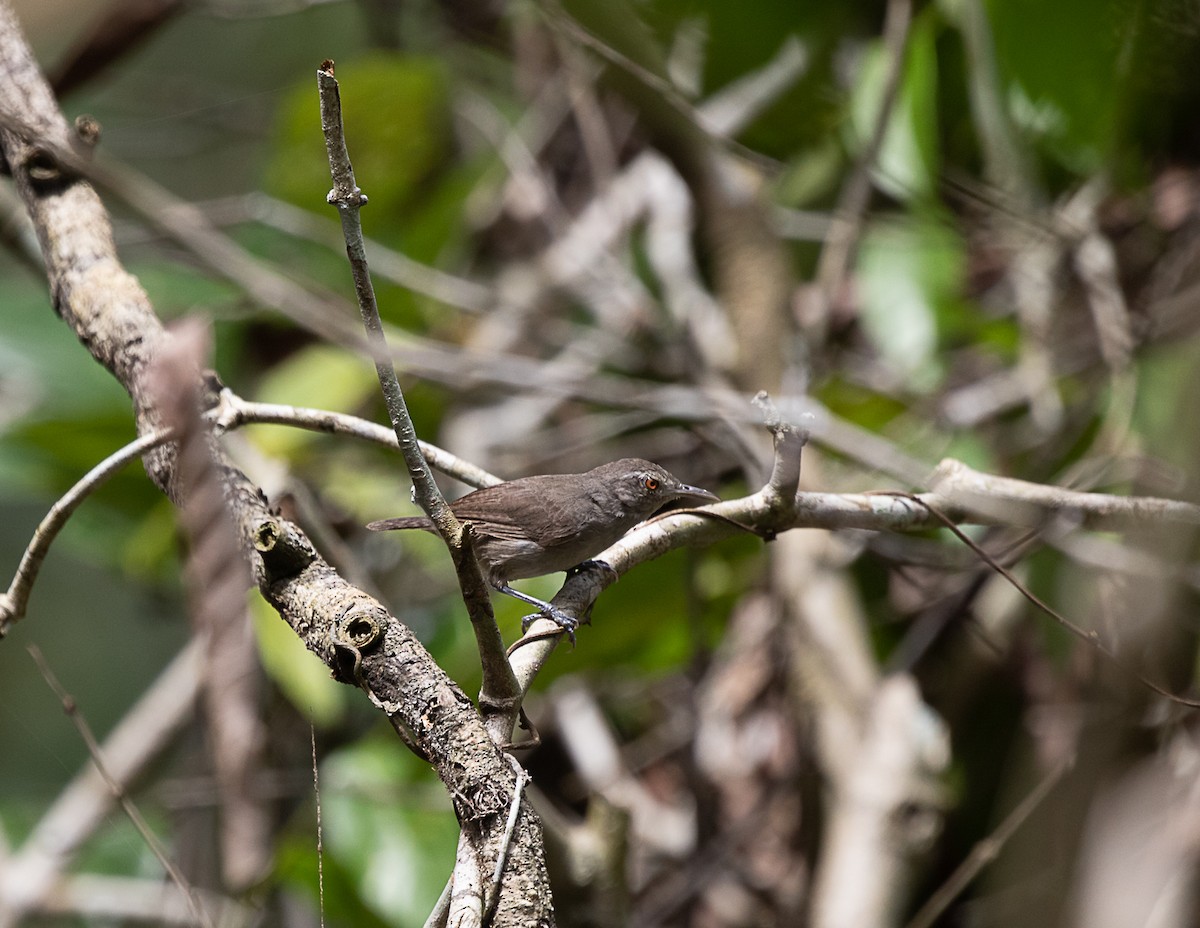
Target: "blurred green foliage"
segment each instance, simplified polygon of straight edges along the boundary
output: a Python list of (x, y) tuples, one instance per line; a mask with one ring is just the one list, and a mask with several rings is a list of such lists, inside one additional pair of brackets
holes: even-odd
[[(374, 53), (338, 63), (337, 77), (354, 91), (341, 99), (346, 136), (353, 140), (353, 162), (359, 182), (370, 198), (370, 217), (379, 234), (402, 233), (412, 225), (412, 213), (435, 186), (431, 182), (451, 160), (449, 85), (445, 64), (436, 57)], [(329, 166), (322, 139), (318, 107), (312, 83), (306, 82), (289, 93), (280, 106), (272, 158), (265, 175), (268, 191), (299, 206), (316, 211), (326, 206), (312, 194), (330, 187)]]
[[(1158, 167), (1196, 160), (1196, 23), (1167, 0), (990, 0), (985, 5), (998, 85), (988, 88), (964, 34), (966, 0), (917, 5), (894, 108), (873, 177), (878, 196), (854, 265), (858, 314), (852, 334), (834, 333), (834, 349), (865, 356), (891, 390), (835, 368), (811, 390), (839, 415), (931, 460), (944, 453), (990, 471), (1028, 464), (1031, 480), (1061, 472), (1085, 453), (1108, 413), (1112, 395), (1082, 378), (1063, 387), (1079, 412), (1059, 445), (1032, 448), (1004, 418), (983, 428), (954, 428), (936, 419), (930, 399), (951, 388), (963, 353), (977, 367), (1013, 365), (1020, 331), (1012, 317), (974, 300), (971, 288), (988, 270), (971, 234), (1017, 209), (986, 174), (990, 153), (980, 122), (987, 92), (1032, 168), (1031, 202), (1051, 201), (1097, 176), (1143, 196)], [(496, 252), (479, 240), (478, 202), (508, 171), (495, 142), (455, 113), (461, 93), (481, 95), (498, 116), (516, 122), (526, 106), (513, 88), (514, 61), (453, 36), (433, 3), (406, 4), (407, 45), (400, 54), (376, 49), (350, 3), (263, 20), (184, 14), (104, 84), (69, 102), (72, 113), (93, 108), (112, 129), (113, 149), (188, 197), (230, 196), (260, 188), (335, 223), (312, 75), (322, 56), (335, 57), (357, 179), (371, 199), (362, 217), (369, 235), (418, 259), (465, 274), (490, 273)], [(18, 648), (25, 641), (54, 641), (51, 659), (103, 732), (186, 636), (173, 510), (134, 464), (86, 503), (53, 553), (24, 623), (0, 651), (0, 736), (5, 824), (22, 820), (20, 796), (49, 794), (78, 768), (84, 753)], [(569, 6), (601, 40), (668, 74), (686, 39), (699, 49), (690, 97), (697, 103), (768, 62), (790, 36), (805, 43), (805, 73), (742, 132), (737, 141), (775, 163), (767, 188), (779, 206), (827, 209), (872, 132), (882, 99), (886, 51), (878, 37), (884, 4), (875, 0), (797, 4), (788, 0), (660, 0), (651, 4), (574, 0)], [(10, 573), (40, 514), (82, 474), (133, 436), (128, 399), (54, 315), (44, 282), (0, 256), (0, 561)], [(354, 742), (325, 760), (327, 913), (355, 924), (420, 924), (453, 860), (455, 825), (448, 803), (426, 767), (398, 751), (391, 737)], [(701, 552), (677, 552), (632, 572), (603, 595), (575, 650), (560, 648), (537, 686), (574, 673), (650, 682), (708, 656), (736, 602), (762, 579), (762, 544), (743, 536)], [(124, 251), (164, 318), (199, 311), (217, 317), (217, 367), (236, 390), (255, 399), (357, 412), (383, 421), (372, 367), (357, 355), (263, 318), (231, 287), (135, 235)], [(275, 427), (247, 429), (252, 448), (308, 483), (344, 528), (406, 508), (408, 488), (397, 457), (347, 440)], [(478, 687), (478, 662), (444, 549), (424, 535), (364, 542), (368, 558), (420, 578), (413, 627), (468, 692)], [(1141, 387), (1130, 422), (1150, 454), (1192, 474), (1194, 441), (1179, 423), (1195, 390), (1195, 347), (1186, 342), (1149, 351), (1134, 362)], [(266, 670), (284, 697), (322, 728), (343, 723), (359, 695), (333, 681), (259, 598), (250, 606)], [(230, 230), (241, 245), (332, 291), (349, 294), (349, 276), (341, 252), (250, 222)], [(383, 315), (409, 332), (454, 340), (469, 326), (456, 311), (379, 280)], [(282, 851), (275, 879), (305, 894), (313, 888), (312, 831), (303, 811)], [(405, 379), (406, 395), (420, 434), (434, 439), (456, 396), (444, 386)], [(882, 654), (896, 642), (883, 570), (855, 567)], [(1006, 690), (967, 738), (985, 739), (1014, 725)], [(1062, 582), (1060, 557), (1046, 553), (1029, 565), (1034, 587), (1053, 589)], [(524, 607), (496, 596), (495, 608), (506, 636), (515, 636)], [(97, 859), (135, 870), (141, 854), (104, 846)], [(997, 773), (972, 753), (960, 774), (975, 784)], [(788, 255), (804, 273), (813, 266), (817, 246), (797, 241)], [(552, 596), (560, 576), (521, 584), (537, 596)], [(1047, 651), (1061, 658), (1069, 642), (1047, 625)]]

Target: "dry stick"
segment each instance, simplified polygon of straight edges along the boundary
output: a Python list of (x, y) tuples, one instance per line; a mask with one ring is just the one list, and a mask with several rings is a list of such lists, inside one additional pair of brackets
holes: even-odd
[(334, 186), (326, 199), (338, 209), (367, 339), (396, 437), (413, 482), (416, 501), (433, 522), (450, 551), (479, 648), (483, 677), (480, 702), (490, 732), (500, 745), (508, 742), (512, 730), (504, 731), (494, 723), (509, 714), (505, 709), (518, 703), (521, 694), (504, 651), (504, 645), (491, 607), (490, 594), (472, 550), (469, 534), (455, 516), (439, 490), (422, 452), (390, 356), (365, 256), (360, 210), (367, 199), (356, 183), (345, 140), (338, 84), (334, 76), (334, 63), (327, 59), (317, 71), (322, 127)]
[(108, 457), (98, 464), (57, 500), (35, 530), (7, 592), (0, 596), (0, 638), (6, 634), (10, 625), (21, 619), (25, 615), (31, 590), (50, 547), (65, 524), (84, 499), (128, 463), (170, 440), (172, 434), (169, 429), (162, 429), (141, 437)]
[(338, 85), (335, 79), (333, 62), (327, 59), (317, 73), (322, 125), (333, 184), (326, 200), (338, 210), (355, 287), (356, 296), (379, 381), (401, 452), (411, 475), (417, 501), (447, 541), (460, 535), (462, 529), (441, 494), (419, 447), (417, 437), (391, 360), (365, 255), (360, 212), (367, 199), (356, 183), (344, 137)]
[(1200, 708), (1200, 700), (1192, 699), (1172, 693), (1148, 678), (1135, 669), (1126, 665), (1121, 659), (1100, 637), (1097, 631), (1089, 631), (1070, 620), (1050, 606), (1025, 586), (1015, 575), (996, 560), (957, 526), (950, 518), (928, 502), (915, 495), (899, 492), (885, 494), (913, 500), (929, 511), (931, 515), (1013, 586), (1023, 597), (1079, 639), (1090, 644), (1120, 670), (1132, 676), (1151, 690), (1173, 702), (1192, 708)]
[[(220, 393), (219, 404), (214, 411), (214, 425), (221, 431), (232, 430), (246, 424), (278, 424), (331, 434), (342, 434), (378, 444), (396, 451), (398, 444), (395, 432), (374, 422), (353, 415), (315, 408), (247, 401), (225, 387)], [(441, 448), (423, 441), (418, 441), (421, 453), (432, 468), (476, 488), (499, 484), (501, 479), (476, 465)]]
[(207, 928), (212, 928), (212, 923), (207, 912), (201, 905), (193, 888), (169, 857), (166, 850), (123, 788), (109, 772), (101, 753), (100, 746), (72, 696), (64, 688), (52, 672), (40, 650), (34, 645), (29, 645), (28, 650), (43, 677), (59, 699), (65, 711), (80, 735), (99, 774), (149, 848), (185, 898), (196, 921)]
[(995, 860), (1002, 848), (1049, 794), (1071, 766), (1071, 762), (1062, 762), (1055, 766), (1030, 792), (991, 834), (976, 844), (963, 861), (908, 922), (905, 928), (931, 928), (940, 916), (986, 866)]

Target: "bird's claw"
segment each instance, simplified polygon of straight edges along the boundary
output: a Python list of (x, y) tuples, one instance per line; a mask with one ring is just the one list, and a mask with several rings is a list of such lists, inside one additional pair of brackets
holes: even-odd
[(548, 608), (533, 614), (524, 616), (522, 620), (522, 633), (527, 632), (531, 624), (539, 618), (546, 618), (558, 625), (567, 636), (573, 647), (576, 643), (575, 633), (580, 623), (578, 619), (552, 606), (548, 606)]

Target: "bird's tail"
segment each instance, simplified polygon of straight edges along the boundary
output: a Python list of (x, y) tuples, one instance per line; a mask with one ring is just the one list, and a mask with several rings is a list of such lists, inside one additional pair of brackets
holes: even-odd
[(400, 530), (418, 529), (432, 532), (436, 531), (433, 522), (427, 517), (419, 516), (384, 519), (372, 522), (365, 527), (370, 530), (378, 532)]

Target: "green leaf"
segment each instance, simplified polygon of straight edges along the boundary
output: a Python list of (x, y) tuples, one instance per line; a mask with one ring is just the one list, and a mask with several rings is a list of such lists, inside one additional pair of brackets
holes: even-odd
[(394, 737), (389, 740), (367, 740), (340, 751), (325, 762), (322, 776), (326, 786), (323, 792), (326, 850), (358, 877), (358, 889), (367, 906), (393, 924), (420, 924), (435, 902), (454, 863), (458, 826), (442, 787), (395, 747)]
[(994, 40), (997, 64), (1005, 84), (1009, 111), (1015, 124), (1038, 140), (1061, 163), (1084, 174), (1098, 170), (1119, 126), (1118, 112), (1122, 97), (1117, 88), (1123, 71), (1119, 61), (1119, 36), (1128, 36), (1141, 4), (1116, 2), (1112, 0), (1005, 0), (986, 4)]
[(861, 324), (882, 361), (911, 389), (922, 392), (931, 389), (940, 377), (941, 365), (937, 356), (939, 312), (959, 299), (965, 267), (964, 245), (954, 229), (935, 219), (918, 217), (908, 220), (884, 220), (871, 225), (862, 242), (858, 265), (858, 282), (861, 292)]

